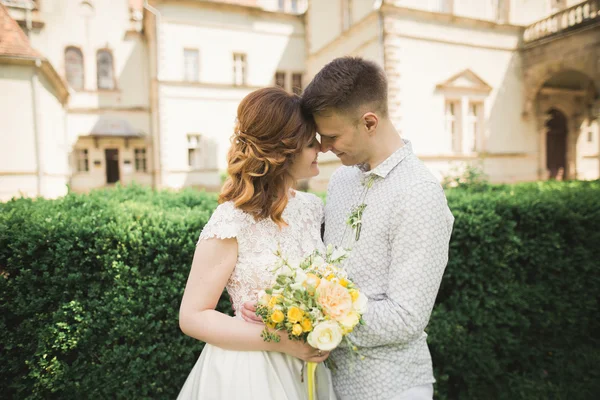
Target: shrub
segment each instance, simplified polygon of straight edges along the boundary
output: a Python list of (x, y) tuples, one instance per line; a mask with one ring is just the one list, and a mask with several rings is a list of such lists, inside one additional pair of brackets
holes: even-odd
[[(202, 348), (201, 343), (182, 334), (178, 327), (178, 309), (199, 232), (216, 205), (215, 196), (187, 191), (177, 194), (134, 187), (94, 192), (90, 195), (69, 195), (57, 201), (19, 199), (0, 206), (0, 266), (4, 271), (5, 280), (0, 278), (0, 344), (1, 349), (0, 380), (4, 396), (17, 399), (174, 398)], [(229, 311), (228, 297), (224, 296), (219, 305), (222, 310)]]
[[(91, 192), (88, 196), (72, 194), (56, 201), (19, 199), (0, 205), (0, 349), (0, 382), (4, 397), (20, 399), (175, 398), (202, 349), (202, 343), (183, 335), (178, 328), (178, 309), (199, 232), (216, 206), (216, 195), (187, 190), (178, 193), (154, 191), (136, 186)], [(450, 259), (428, 330), (437, 381), (436, 399), (593, 399), (600, 393), (600, 349), (598, 313), (600, 242), (600, 182), (551, 182), (514, 185), (490, 185), (448, 190), (449, 205), (456, 218), (450, 249)], [(227, 295), (219, 301), (218, 310), (232, 312)]]
[(448, 192), (449, 204), (456, 219), (451, 241), (450, 258), (429, 326), (429, 341), (436, 370), (438, 399), (594, 399), (600, 392), (600, 341), (596, 333), (600, 327), (597, 316), (600, 285), (598, 270), (600, 263), (600, 182), (550, 182), (515, 185), (493, 186), (483, 194), (458, 189)]

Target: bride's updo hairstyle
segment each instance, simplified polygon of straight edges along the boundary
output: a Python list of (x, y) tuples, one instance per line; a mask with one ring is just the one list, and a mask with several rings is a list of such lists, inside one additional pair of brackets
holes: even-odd
[(228, 153), (228, 176), (219, 198), (219, 203), (233, 201), (236, 207), (254, 216), (256, 220), (270, 218), (281, 227), (287, 225), (281, 216), (288, 202), (288, 189), (293, 186), (294, 180), (290, 173), (290, 169), (295, 156), (315, 138), (316, 130), (314, 122), (303, 117), (300, 105), (301, 100), (299, 96), (274, 87), (257, 90), (247, 95), (238, 106), (236, 128), (231, 140), (231, 147)]

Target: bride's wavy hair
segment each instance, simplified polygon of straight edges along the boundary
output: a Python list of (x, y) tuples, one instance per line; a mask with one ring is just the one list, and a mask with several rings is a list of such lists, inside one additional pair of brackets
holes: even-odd
[(303, 115), (301, 109), (301, 97), (295, 94), (291, 94), (280, 88), (273, 87), (256, 90), (245, 97), (238, 106), (236, 127), (231, 140), (231, 147), (228, 153), (228, 176), (219, 198), (219, 203), (233, 201), (236, 207), (254, 216), (256, 220), (270, 218), (280, 226), (287, 226), (281, 215), (288, 202), (288, 190), (295, 184), (294, 179), (290, 174), (290, 168), (296, 155), (313, 140), (316, 134), (316, 127), (313, 120)]

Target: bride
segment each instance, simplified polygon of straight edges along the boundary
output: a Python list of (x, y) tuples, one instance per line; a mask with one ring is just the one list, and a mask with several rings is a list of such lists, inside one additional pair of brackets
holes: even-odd
[[(314, 123), (302, 117), (299, 97), (278, 88), (267, 88), (252, 92), (242, 100), (237, 111), (237, 124), (228, 156), (228, 179), (219, 198), (220, 203), (200, 235), (180, 308), (180, 327), (185, 334), (207, 343), (177, 399), (231, 399), (292, 400), (307, 399), (306, 374), (302, 375), (304, 361), (321, 362), (326, 360), (329, 354), (313, 348), (305, 343), (291, 340), (283, 333), (279, 343), (262, 341), (261, 334), (264, 326), (247, 322), (242, 319), (240, 310), (244, 302), (256, 300), (257, 293), (270, 285), (274, 274), (269, 270), (276, 260), (274, 253), (279, 246), (289, 258), (299, 258), (323, 246), (320, 235), (323, 212), (322, 202), (314, 195), (292, 190), (297, 180), (314, 176), (319, 172), (317, 162), (319, 148)], [(317, 399), (335, 400), (329, 372), (321, 363), (317, 369)], [(229, 291), (236, 314), (234, 318), (214, 310), (224, 287)]]

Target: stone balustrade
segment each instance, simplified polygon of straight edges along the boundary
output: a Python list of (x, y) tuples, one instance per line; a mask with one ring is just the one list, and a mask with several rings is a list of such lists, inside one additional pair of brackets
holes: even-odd
[(525, 44), (586, 27), (587, 26), (600, 23), (600, 0), (588, 0), (554, 14), (527, 27), (525, 30), (523, 39)]

